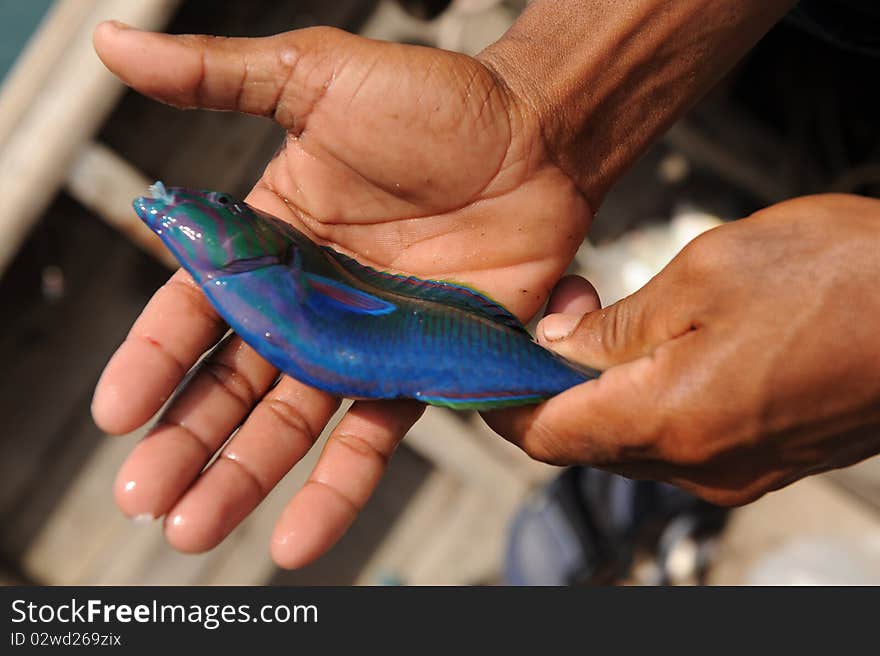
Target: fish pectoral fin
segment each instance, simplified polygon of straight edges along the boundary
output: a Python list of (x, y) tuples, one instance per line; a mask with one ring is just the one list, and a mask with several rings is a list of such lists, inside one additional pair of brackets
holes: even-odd
[(358, 290), (348, 285), (320, 275), (306, 273), (305, 278), (309, 286), (308, 302), (319, 310), (326, 308), (338, 311), (340, 310), (363, 315), (382, 315), (390, 313), (397, 309), (396, 305), (371, 294)]

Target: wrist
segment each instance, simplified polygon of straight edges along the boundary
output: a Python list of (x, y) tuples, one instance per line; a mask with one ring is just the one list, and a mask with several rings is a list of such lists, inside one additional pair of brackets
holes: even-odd
[(559, 166), (573, 179), (595, 209), (613, 182), (648, 146), (710, 88), (796, 2), (792, 0), (691, 0), (669, 4), (668, 0), (636, 0), (624, 4), (616, 0), (535, 0), (508, 33), (477, 56), (504, 82), (525, 110), (537, 117), (545, 144)]

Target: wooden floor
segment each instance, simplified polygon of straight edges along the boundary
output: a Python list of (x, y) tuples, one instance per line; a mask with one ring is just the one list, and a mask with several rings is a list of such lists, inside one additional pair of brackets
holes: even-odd
[[(7, 325), (0, 336), (0, 357), (5, 362), (4, 375), (0, 381), (0, 410), (4, 419), (0, 442), (0, 524), (2, 528), (2, 549), (7, 559), (17, 563), (72, 479), (97, 445), (105, 439), (90, 420), (89, 407), (92, 390), (103, 365), (154, 288), (167, 276), (164, 270), (71, 201), (62, 197), (54, 205), (0, 283), (0, 302)], [(41, 273), (48, 266), (58, 267), (64, 276), (65, 295), (53, 303), (41, 293)]]
[[(297, 572), (280, 572), (269, 560), (267, 544), (278, 511), (305, 477), (316, 454), (310, 454), (240, 528), (213, 552), (197, 556), (179, 555), (164, 544), (159, 525), (138, 526), (124, 519), (113, 506), (110, 491), (115, 470), (140, 435), (108, 439), (93, 424), (88, 411), (91, 394), (102, 367), (152, 293), (169, 275), (166, 269), (64, 194), (57, 198), (0, 282), (0, 307), (5, 326), (0, 335), (0, 418), (0, 582), (181, 584), (246, 583), (307, 584), (382, 583), (481, 583), (498, 581), (504, 533), (512, 513), (530, 490), (555, 471), (532, 462), (511, 446), (491, 436), (477, 418), (432, 408), (412, 431), (366, 511), (340, 543), (315, 565)], [(728, 219), (749, 212), (773, 195), (792, 192), (789, 186), (769, 188), (763, 182), (791, 164), (757, 125), (748, 125), (750, 153), (739, 153), (738, 118), (717, 107), (703, 114), (711, 124), (704, 133), (684, 126), (647, 154), (602, 207), (592, 238), (610, 241), (647, 219), (667, 217), (682, 197), (689, 197)], [(226, 113), (177, 111), (128, 92), (105, 125), (97, 140), (122, 155), (150, 178), (245, 193), (280, 142), (281, 132), (268, 121)], [(318, 23), (359, 29), (377, 3), (358, 0), (227, 3), (188, 0), (170, 25), (171, 32), (261, 35)], [(827, 512), (810, 526), (828, 533), (846, 505), (844, 498), (808, 483), (801, 498), (798, 488), (751, 508), (734, 526), (739, 527), (728, 543), (729, 558), (715, 581), (741, 581), (748, 561), (757, 557), (746, 544), (769, 544), (756, 537), (776, 513), (790, 514), (802, 498), (807, 503), (824, 500)], [(688, 187), (660, 182), (656, 173), (673, 150), (683, 152), (696, 163)], [(848, 526), (870, 533), (878, 526), (875, 511), (852, 510)], [(402, 26), (397, 36), (408, 37), (406, 19), (385, 3), (383, 21)], [(725, 134), (730, 145), (718, 156), (702, 133)], [(876, 465), (859, 485), (843, 477), (863, 493), (878, 481)], [(724, 174), (738, 179), (739, 191), (719, 190)], [(42, 287), (57, 285), (61, 272), (64, 292), (54, 299)], [(763, 162), (757, 176), (741, 163)], [(787, 536), (798, 532), (786, 524)]]

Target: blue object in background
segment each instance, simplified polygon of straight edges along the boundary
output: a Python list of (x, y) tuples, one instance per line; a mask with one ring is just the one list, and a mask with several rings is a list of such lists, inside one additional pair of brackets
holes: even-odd
[(52, 0), (0, 0), (0, 82), (4, 79), (20, 53), (46, 13), (52, 5)]

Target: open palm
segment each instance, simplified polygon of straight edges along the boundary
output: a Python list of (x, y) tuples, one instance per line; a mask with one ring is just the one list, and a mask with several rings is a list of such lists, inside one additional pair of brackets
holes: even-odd
[[(466, 283), (480, 289), (526, 319), (539, 308), (573, 256), (588, 226), (591, 209), (571, 181), (552, 161), (543, 144), (537, 119), (480, 60), (434, 49), (371, 41), (329, 28), (296, 31), (264, 39), (229, 39), (151, 34), (104, 23), (95, 33), (95, 48), (110, 70), (141, 92), (177, 106), (232, 110), (272, 117), (289, 131), (285, 142), (247, 199), (250, 203), (292, 223), (316, 239), (377, 268)], [(166, 516), (166, 538), (179, 550), (198, 551), (213, 547), (247, 515), (311, 446), (340, 401), (287, 377), (273, 385), (278, 372), (235, 337), (214, 351), (119, 471), (116, 489), (118, 503), (128, 515)], [(279, 521), (272, 542), (272, 555), (281, 566), (299, 567), (323, 553), (344, 533), (375, 487), (396, 445), (421, 413), (423, 407), (410, 401), (356, 402), (334, 430), (308, 482), (290, 502)], [(92, 407), (97, 424), (110, 433), (128, 432), (147, 421), (162, 405), (198, 358), (228, 330), (187, 274), (180, 270), (153, 298), (105, 370)], [(219, 448), (220, 457), (202, 471)]]

